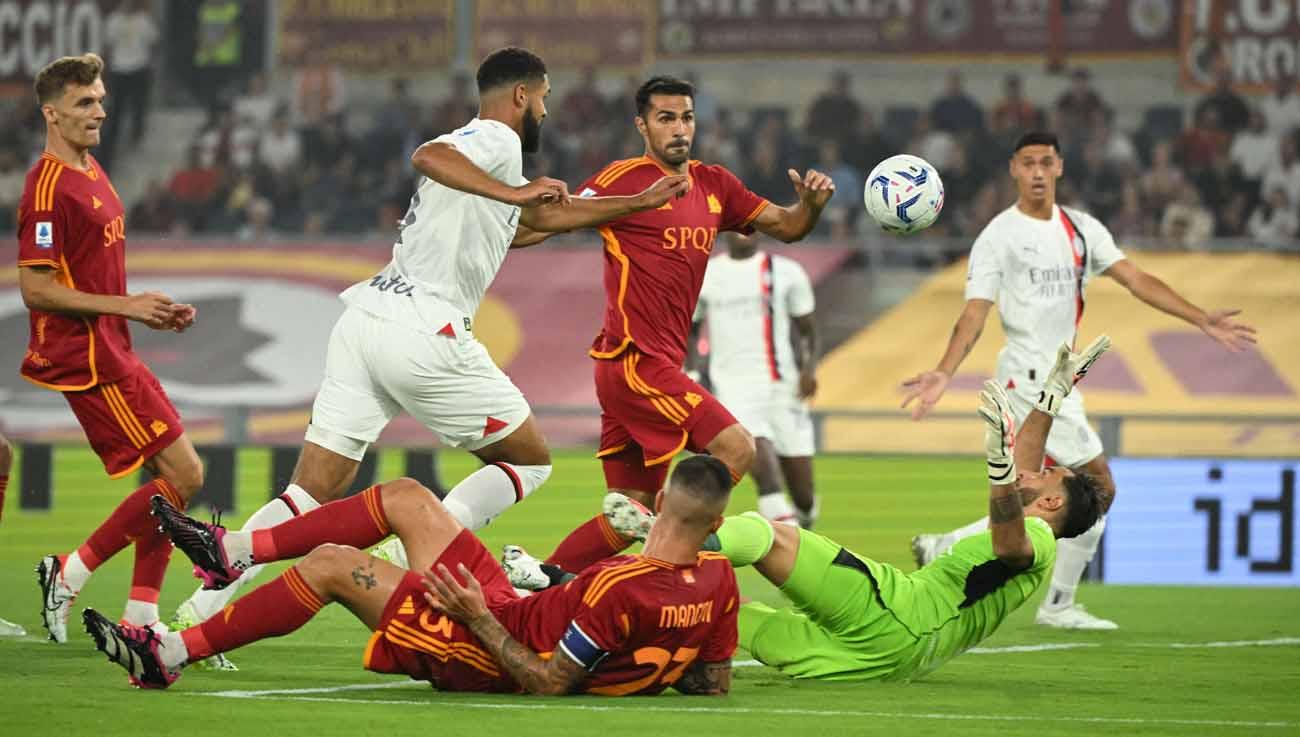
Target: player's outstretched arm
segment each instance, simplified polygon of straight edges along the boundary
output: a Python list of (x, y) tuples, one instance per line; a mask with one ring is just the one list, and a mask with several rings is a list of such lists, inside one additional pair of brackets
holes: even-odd
[(772, 204), (764, 208), (754, 220), (752, 225), (760, 232), (787, 243), (801, 240), (815, 227), (822, 211), (835, 192), (834, 185), (829, 176), (810, 168), (802, 177), (793, 169), (788, 169), (788, 175), (793, 185), (798, 199), (793, 205), (783, 207)]
[(1181, 319), (1195, 326), (1229, 350), (1238, 353), (1257, 341), (1255, 327), (1232, 320), (1241, 310), (1220, 310), (1207, 312), (1193, 304), (1156, 276), (1144, 271), (1127, 259), (1123, 259), (1110, 266), (1104, 273), (1117, 281), (1137, 298), (1161, 311)]
[(114, 315), (140, 322), (154, 329), (185, 329), (193, 322), (192, 306), (187, 305), (175, 305), (169, 296), (153, 291), (129, 296), (102, 295), (79, 291), (63, 284), (58, 270), (41, 266), (26, 266), (19, 269), (19, 284), (25, 305), (30, 309), (43, 312), (83, 315)]
[(1034, 553), (1024, 525), (1023, 503), (1017, 484), (1018, 477), (1015, 448), (1018, 439), (1009, 400), (1003, 388), (996, 381), (988, 380), (980, 396), (979, 414), (985, 423), (985, 436), (987, 471), (990, 485), (989, 520), (993, 551), (1001, 561), (1018, 570), (1027, 568), (1033, 564)]
[(509, 185), (491, 176), (461, 152), (448, 144), (431, 141), (421, 145), (412, 155), (412, 165), (419, 173), (444, 186), (519, 207), (531, 207), (553, 202), (569, 202), (567, 184), (560, 180), (542, 177), (518, 187)]
[(914, 401), (918, 401), (911, 413), (914, 420), (921, 420), (942, 397), (954, 373), (979, 340), (993, 302), (982, 299), (970, 299), (966, 303), (954, 327), (944, 355), (936, 368), (912, 377), (903, 382), (905, 395), (900, 407), (905, 408)]
[(628, 196), (580, 197), (566, 201), (525, 208), (521, 213), (520, 224), (530, 230), (549, 233), (569, 231), (594, 226), (638, 212), (656, 208), (685, 193), (690, 185), (689, 175), (669, 175), (661, 178), (642, 192)]
[(731, 660), (719, 662), (708, 662), (696, 661), (684, 671), (680, 678), (672, 684), (672, 688), (685, 695), (726, 695), (730, 688), (732, 669)]
[(580, 684), (587, 674), (586, 668), (567, 657), (558, 654), (546, 661), (534, 651), (515, 640), (487, 607), (479, 584), (470, 571), (462, 564), (458, 564), (458, 572), (465, 581), (463, 586), (442, 563), (435, 570), (424, 573), (425, 597), (430, 604), (468, 627), (495, 659), (521, 687), (530, 693), (540, 695), (562, 695), (570, 693)]

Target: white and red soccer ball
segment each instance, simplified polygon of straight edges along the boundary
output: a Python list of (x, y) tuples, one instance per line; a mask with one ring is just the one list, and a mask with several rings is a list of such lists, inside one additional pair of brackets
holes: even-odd
[(865, 184), (864, 201), (868, 214), (886, 231), (902, 235), (914, 233), (929, 227), (937, 220), (944, 203), (944, 188), (937, 170), (922, 158), (913, 155), (901, 154), (886, 158), (872, 170)]

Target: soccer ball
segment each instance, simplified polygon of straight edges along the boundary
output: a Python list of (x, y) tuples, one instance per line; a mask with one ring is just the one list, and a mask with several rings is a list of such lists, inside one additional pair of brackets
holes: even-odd
[(886, 231), (902, 235), (914, 233), (931, 226), (937, 219), (944, 205), (944, 188), (937, 170), (918, 156), (899, 154), (885, 159), (872, 170), (865, 185), (864, 200), (867, 212)]

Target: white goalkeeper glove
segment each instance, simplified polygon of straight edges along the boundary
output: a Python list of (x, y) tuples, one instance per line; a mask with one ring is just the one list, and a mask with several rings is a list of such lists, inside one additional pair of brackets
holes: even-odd
[(1112, 345), (1109, 337), (1103, 334), (1078, 353), (1072, 353), (1065, 343), (1058, 349), (1056, 362), (1047, 376), (1034, 408), (1055, 417), (1059, 411), (1065, 398), (1071, 391), (1074, 385), (1084, 377), (1091, 366)]
[(988, 478), (991, 484), (1003, 485), (1014, 483), (1017, 477), (1017, 471), (1014, 459), (1014, 450), (1016, 431), (1014, 418), (1012, 414), (1010, 401), (1003, 387), (992, 379), (984, 383), (984, 389), (980, 395), (980, 406), (978, 412), (985, 422), (985, 442)]

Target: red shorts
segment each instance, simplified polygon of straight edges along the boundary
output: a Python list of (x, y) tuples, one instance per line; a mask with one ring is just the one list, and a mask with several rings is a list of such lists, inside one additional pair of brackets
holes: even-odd
[[(372, 634), (363, 658), (364, 668), (375, 672), (407, 675), (414, 679), (428, 681), (441, 691), (512, 692), (519, 689), (468, 629), (435, 610), (424, 599), (420, 573), (408, 572), (387, 602), (377, 630)], [(456, 563), (464, 563), (481, 585), (488, 607), (493, 610), (518, 597), (499, 564), (476, 536), (467, 529), (461, 531), (436, 561), (454, 572)]]
[(144, 462), (169, 446), (184, 433), (179, 415), (156, 378), (148, 368), (141, 364), (134, 372), (112, 383), (101, 383), (87, 390), (63, 393), (87, 437), (91, 447), (100, 458), (111, 478), (120, 478), (138, 469)]
[(636, 490), (654, 494), (662, 488), (670, 460), (685, 448), (700, 453), (722, 430), (738, 422), (718, 400), (675, 365), (658, 357), (645, 354), (631, 346), (615, 359), (602, 359), (595, 362), (595, 385), (602, 412), (602, 430), (598, 457), (603, 458), (607, 484), (611, 488)]

